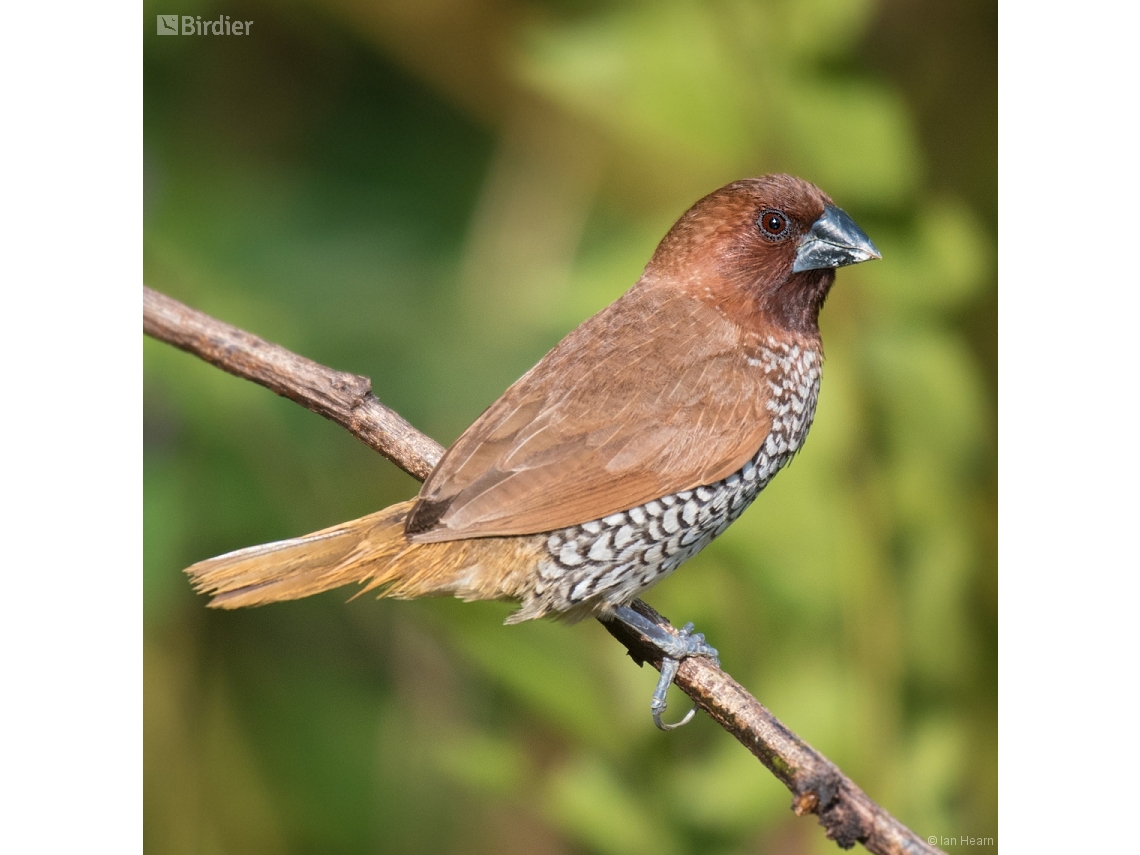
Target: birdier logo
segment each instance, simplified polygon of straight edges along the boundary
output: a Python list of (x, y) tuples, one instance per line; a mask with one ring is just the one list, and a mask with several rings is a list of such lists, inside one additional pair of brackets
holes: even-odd
[(205, 35), (226, 36), (230, 35), (249, 36), (254, 21), (232, 21), (228, 15), (221, 15), (217, 20), (203, 20), (201, 16), (157, 15), (157, 35)]

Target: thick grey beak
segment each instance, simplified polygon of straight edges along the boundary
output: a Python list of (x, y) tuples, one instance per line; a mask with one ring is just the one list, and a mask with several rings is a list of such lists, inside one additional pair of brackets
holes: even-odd
[(881, 255), (869, 238), (843, 209), (830, 205), (825, 207), (824, 213), (801, 239), (792, 272), (824, 268), (836, 268), (873, 259), (880, 259)]

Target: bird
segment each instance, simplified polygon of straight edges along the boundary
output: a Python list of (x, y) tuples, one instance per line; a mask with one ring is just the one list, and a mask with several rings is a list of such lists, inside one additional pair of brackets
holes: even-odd
[(774, 174), (734, 181), (699, 199), (670, 228), (632, 288), (573, 330), (509, 388), (446, 450), (415, 498), (312, 534), (240, 550), (194, 564), (186, 570), (196, 591), (212, 596), (211, 607), (229, 609), (297, 599), (353, 583), (382, 597), (406, 599), (449, 594), (464, 600), (508, 600), (520, 604), (506, 624), (551, 616), (572, 622), (590, 616), (627, 623), (662, 649), (664, 667), (651, 706), (658, 727), (671, 729), (661, 721), (665, 692), (682, 658), (719, 655), (691, 625), (670, 633), (629, 606), (721, 534), (801, 448), (815, 415), (823, 356), (818, 316), (840, 267), (882, 257), (866, 233), (816, 185), (790, 175)]

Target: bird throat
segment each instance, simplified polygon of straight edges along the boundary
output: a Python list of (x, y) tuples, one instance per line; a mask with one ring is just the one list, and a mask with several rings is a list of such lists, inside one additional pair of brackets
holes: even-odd
[(756, 294), (757, 311), (768, 323), (795, 333), (818, 337), (818, 316), (835, 280), (835, 269), (819, 269), (792, 274), (777, 286)]

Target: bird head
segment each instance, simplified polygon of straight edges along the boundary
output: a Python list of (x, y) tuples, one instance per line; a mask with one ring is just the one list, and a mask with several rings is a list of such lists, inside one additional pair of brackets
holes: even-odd
[(836, 268), (882, 257), (872, 242), (853, 220), (816, 186), (793, 176), (778, 174), (732, 182), (698, 201), (677, 221), (659, 245), (642, 278), (646, 286), (677, 288), (710, 303), (745, 325), (771, 325), (802, 333), (818, 333), (818, 313), (834, 280)]

